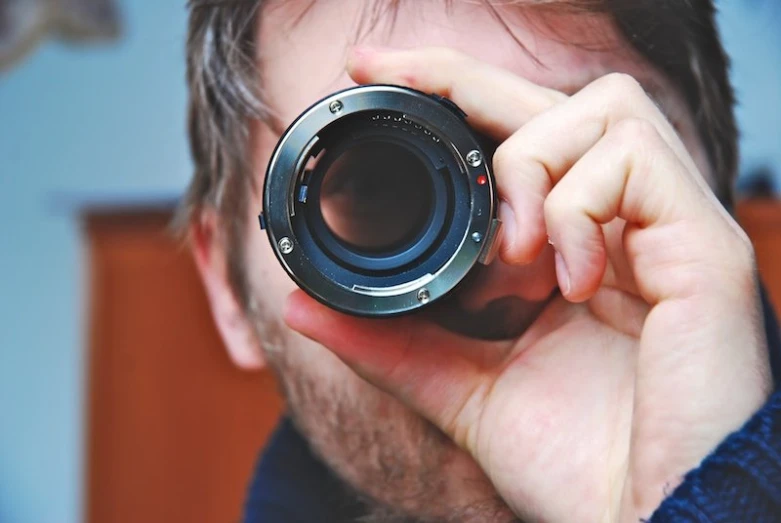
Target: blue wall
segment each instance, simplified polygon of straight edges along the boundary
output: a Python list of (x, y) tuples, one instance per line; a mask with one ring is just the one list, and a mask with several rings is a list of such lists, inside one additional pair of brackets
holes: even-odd
[[(81, 520), (84, 395), (84, 284), (82, 243), (74, 215), (56, 201), (64, 194), (99, 198), (103, 195), (168, 196), (180, 192), (191, 171), (184, 138), (185, 104), (183, 49), (185, 29), (184, 0), (157, 2), (124, 2), (127, 36), (114, 47), (76, 50), (48, 43), (29, 61), (0, 80), (0, 522), (27, 523), (74, 523)], [(770, 161), (781, 171), (781, 146), (779, 135), (781, 116), (781, 38), (776, 30), (781, 12), (772, 1), (723, 1), (722, 22), (729, 51), (734, 55), (736, 80), (741, 101), (739, 114), (744, 132), (744, 168)]]
[(741, 173), (762, 165), (768, 165), (774, 168), (777, 191), (781, 191), (781, 34), (778, 29), (781, 24), (781, 3), (776, 0), (722, 0), (717, 3), (721, 6), (720, 21), (725, 45), (733, 60), (732, 72), (738, 98), (737, 116), (742, 130), (741, 153)]
[(181, 192), (191, 168), (184, 138), (185, 121), (184, 44), (186, 21), (184, 0), (154, 2), (122, 1), (127, 30), (124, 39), (111, 47), (71, 48), (55, 43), (45, 44), (30, 60), (0, 79), (0, 522), (27, 523), (74, 523), (81, 520), (83, 437), (85, 307), (83, 246), (74, 214), (61, 203), (70, 196), (162, 194)]

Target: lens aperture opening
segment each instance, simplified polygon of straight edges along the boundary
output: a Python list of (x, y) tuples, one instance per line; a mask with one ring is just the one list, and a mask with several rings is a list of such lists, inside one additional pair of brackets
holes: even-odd
[(407, 147), (387, 141), (370, 141), (354, 145), (341, 153), (328, 167), (324, 176), (320, 193), (320, 209), (327, 227), (336, 238), (352, 250), (371, 255), (379, 255), (399, 250), (412, 243), (424, 233), (434, 208), (434, 188), (425, 162)]

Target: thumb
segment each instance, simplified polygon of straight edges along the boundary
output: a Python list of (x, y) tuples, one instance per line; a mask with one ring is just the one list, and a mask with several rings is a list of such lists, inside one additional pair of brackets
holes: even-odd
[(472, 340), (459, 336), (433, 324), (414, 317), (387, 319), (368, 319), (349, 316), (334, 311), (319, 303), (301, 291), (295, 291), (288, 299), (284, 315), (286, 323), (294, 330), (326, 347), (362, 377), (382, 390), (394, 396), (436, 425), (461, 446), (470, 449), (472, 441), (470, 436), (474, 431), (493, 379), (488, 362), (492, 357), (501, 352), (501, 343)]

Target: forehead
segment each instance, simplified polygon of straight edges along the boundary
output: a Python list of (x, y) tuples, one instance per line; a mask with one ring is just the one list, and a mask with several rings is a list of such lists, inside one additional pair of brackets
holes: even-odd
[(577, 13), (553, 7), (542, 9), (519, 5), (497, 6), (493, 11), (481, 2), (432, 0), (405, 2), (354, 0), (324, 1), (279, 0), (270, 2), (260, 17), (258, 59), (262, 67), (264, 96), (284, 127), (302, 111), (318, 99), (336, 90), (355, 85), (344, 71), (347, 51), (354, 43), (402, 48), (425, 46), (444, 46), (462, 51), (484, 61), (507, 69), (536, 83), (570, 93), (608, 72), (619, 71), (634, 75), (669, 113), (680, 106), (666, 80), (636, 54), (618, 33), (608, 15), (595, 13)]

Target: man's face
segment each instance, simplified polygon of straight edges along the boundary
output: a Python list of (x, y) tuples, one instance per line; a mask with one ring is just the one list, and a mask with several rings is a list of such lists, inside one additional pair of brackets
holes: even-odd
[[(483, 4), (454, 1), (449, 8), (444, 1), (403, 2), (395, 16), (383, 9), (392, 2), (379, 2), (381, 17), (372, 25), (373, 1), (343, 0), (336, 2), (314, 2), (308, 10), (309, 1), (276, 1), (265, 7), (261, 19), (258, 57), (266, 100), (284, 127), (315, 101), (336, 90), (354, 85), (344, 70), (349, 47), (359, 38), (361, 43), (399, 48), (438, 46), (459, 50), (545, 86), (569, 93), (614, 70), (632, 74), (649, 89), (678, 130), (706, 177), (711, 177), (690, 116), (675, 88), (632, 51), (605, 17), (596, 15), (545, 14), (526, 7), (496, 8), (523, 48)], [(461, 521), (506, 520), (512, 517), (470, 457), (458, 449), (429, 424), (396, 401), (363, 381), (324, 348), (286, 328), (281, 319), (286, 296), (296, 288), (274, 257), (265, 235), (257, 229), (256, 216), (261, 207), (259, 190), (246, 221), (244, 265), (255, 305), (249, 313), (267, 361), (278, 373), (296, 423), (320, 456), (346, 481), (381, 504), (416, 516)], [(489, 316), (495, 325), (474, 329), (475, 335), (513, 336), (539, 314), (556, 285), (552, 253), (547, 251), (528, 267), (510, 269), (498, 263), (482, 273), (459, 297), (459, 320), (481, 324)], [(279, 136), (268, 125), (256, 123), (251, 136), (252, 163), (259, 182)]]

